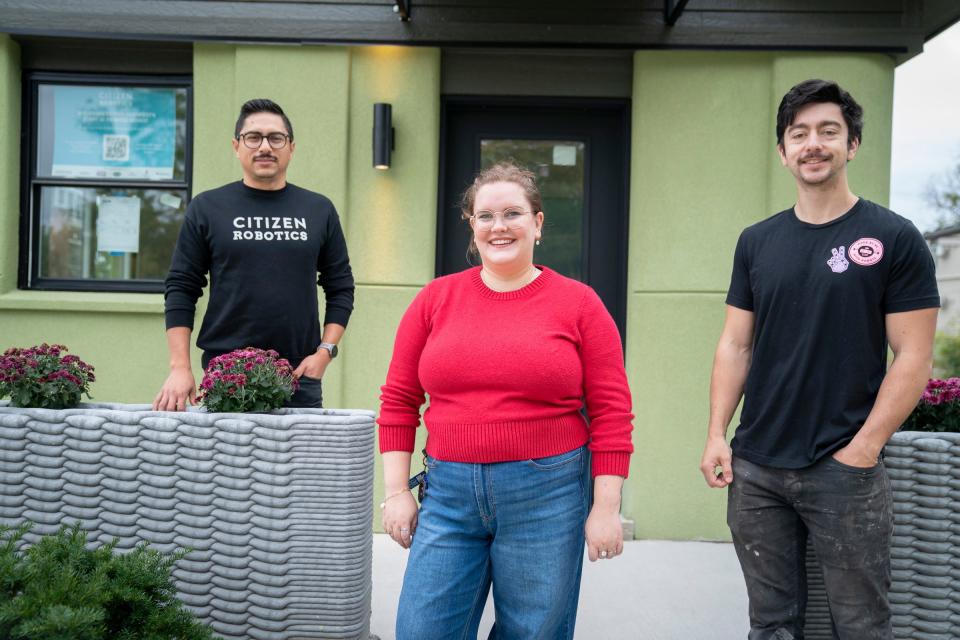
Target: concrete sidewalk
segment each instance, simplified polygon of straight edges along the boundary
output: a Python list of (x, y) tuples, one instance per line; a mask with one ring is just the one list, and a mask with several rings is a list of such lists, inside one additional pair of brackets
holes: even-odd
[[(576, 636), (577, 640), (689, 640), (704, 638), (720, 640), (743, 640), (748, 634), (747, 599), (741, 571), (732, 545), (728, 543), (650, 541), (631, 541), (626, 543), (623, 555), (611, 561), (591, 563), (585, 560)], [(373, 586), (371, 632), (384, 640), (393, 640), (396, 608), (408, 553), (383, 534), (375, 534), (374, 539)], [(492, 603), (488, 600), (478, 638), (485, 639), (493, 620)]]

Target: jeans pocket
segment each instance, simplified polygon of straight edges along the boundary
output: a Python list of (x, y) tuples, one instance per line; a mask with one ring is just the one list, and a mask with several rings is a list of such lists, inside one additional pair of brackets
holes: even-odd
[(859, 467), (846, 464), (839, 461), (831, 455), (825, 457), (828, 464), (843, 471), (850, 473), (854, 473), (862, 475), (867, 475), (875, 473), (881, 468), (881, 462), (878, 461), (873, 467)]
[(579, 460), (583, 454), (585, 447), (581, 446), (571, 451), (556, 455), (545, 457), (527, 460), (526, 463), (529, 467), (539, 470), (544, 471), (554, 470)]
[(297, 390), (289, 400), (284, 405), (290, 408), (322, 408), (322, 380), (315, 378), (310, 378), (306, 376), (301, 376)]

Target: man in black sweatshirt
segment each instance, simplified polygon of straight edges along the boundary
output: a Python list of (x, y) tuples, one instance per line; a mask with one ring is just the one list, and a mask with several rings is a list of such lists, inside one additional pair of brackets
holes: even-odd
[[(322, 402), (320, 380), (334, 356), (353, 308), (354, 286), (345, 240), (335, 208), (328, 198), (286, 182), (286, 170), (295, 149), (292, 125), (278, 104), (259, 98), (243, 104), (236, 124), (233, 146), (243, 170), (243, 180), (195, 196), (188, 208), (165, 283), (165, 312), (171, 371), (153, 404), (154, 410), (183, 410), (195, 402), (196, 382), (190, 365), (189, 346), (197, 300), (210, 277), (210, 299), (197, 340), (205, 367), (211, 358), (247, 346), (275, 350), (291, 362), (301, 386), (287, 406), (320, 407)], [(317, 283), (324, 289), (326, 306), (322, 334), (318, 316)]]

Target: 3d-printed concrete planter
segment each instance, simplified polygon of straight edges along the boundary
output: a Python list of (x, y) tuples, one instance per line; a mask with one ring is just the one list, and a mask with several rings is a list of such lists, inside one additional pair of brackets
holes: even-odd
[(955, 640), (960, 637), (960, 433), (933, 433), (912, 431), (896, 433), (886, 448), (886, 463), (892, 483), (895, 524), (891, 556), (893, 580), (890, 596), (895, 637), (904, 640)]
[(0, 524), (37, 523), (27, 541), (56, 530), (62, 523), (78, 521), (102, 543), (117, 537), (122, 551), (144, 540), (163, 552), (190, 547), (194, 551), (178, 564), (174, 573), (181, 599), (222, 637), (258, 640), (368, 638), (371, 584), (374, 413), (367, 411), (327, 410), (280, 410), (267, 414), (212, 414), (197, 410), (184, 413), (152, 412), (145, 405), (101, 405), (62, 410), (0, 407)]
[[(900, 640), (955, 640), (960, 637), (960, 433), (896, 432), (885, 449), (885, 462), (891, 481), (893, 496), (894, 528), (891, 552), (892, 578), (890, 597), (895, 639)], [(831, 639), (829, 614), (822, 579), (815, 575), (809, 581), (806, 638), (810, 640)], [(808, 568), (816, 563), (808, 546)]]

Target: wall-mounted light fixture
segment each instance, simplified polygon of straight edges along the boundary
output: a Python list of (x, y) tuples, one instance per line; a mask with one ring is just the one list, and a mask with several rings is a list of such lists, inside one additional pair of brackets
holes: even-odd
[(411, 4), (411, 0), (395, 0), (393, 8), (394, 13), (396, 13), (401, 21), (406, 22), (410, 20)]
[(388, 103), (374, 103), (373, 145), (373, 165), (376, 169), (385, 170), (390, 168), (391, 160), (391, 153), (394, 148), (394, 130), (392, 126), (392, 106)]

